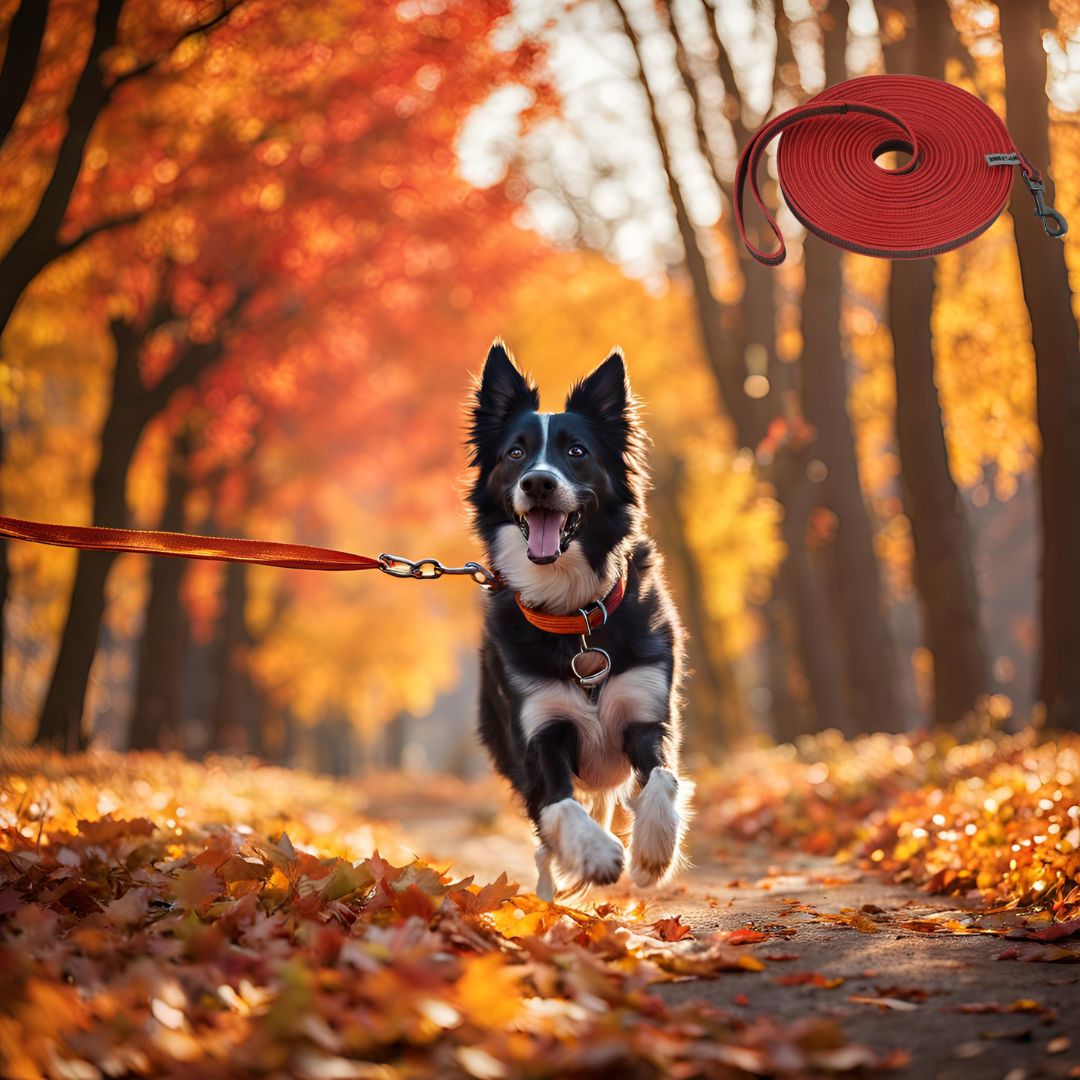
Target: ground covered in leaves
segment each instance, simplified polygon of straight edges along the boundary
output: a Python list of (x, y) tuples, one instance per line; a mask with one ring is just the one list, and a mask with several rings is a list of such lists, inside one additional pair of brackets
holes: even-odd
[(694, 836), (695, 872), (650, 898), (618, 886), (577, 909), (543, 903), (530, 893), (528, 832), (501, 789), (438, 778), (387, 777), (348, 785), (236, 759), (199, 764), (153, 755), (59, 758), (19, 752), (0, 757), (0, 1073), (6, 1077), (348, 1077), (802, 1076), (893, 1071), (897, 1076), (1080, 1076), (1080, 1040), (1070, 1033), (1080, 1012), (1080, 880), (1080, 743), (998, 735), (961, 744), (919, 737), (819, 738), (799, 746), (749, 750), (701, 776)]

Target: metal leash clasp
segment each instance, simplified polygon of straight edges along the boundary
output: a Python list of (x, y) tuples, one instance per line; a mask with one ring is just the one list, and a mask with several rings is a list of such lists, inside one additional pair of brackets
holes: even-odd
[(1026, 172), (1020, 172), (1024, 182), (1035, 201), (1035, 209), (1033, 213), (1040, 218), (1045, 232), (1050, 238), (1062, 238), (1068, 231), (1068, 224), (1064, 216), (1052, 208), (1047, 206), (1045, 200), (1045, 183), (1040, 179), (1034, 179), (1028, 176)]
[(468, 576), (485, 588), (491, 588), (496, 582), (495, 575), (481, 564), (471, 561), (460, 567), (445, 566), (439, 560), (432, 558), (413, 560), (400, 556), (383, 553), (378, 557), (379, 569), (390, 576), (420, 580), (435, 580), (445, 575), (458, 576)]

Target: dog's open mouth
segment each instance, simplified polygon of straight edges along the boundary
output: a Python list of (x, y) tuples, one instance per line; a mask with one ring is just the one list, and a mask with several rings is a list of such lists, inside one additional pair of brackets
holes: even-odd
[(518, 516), (518, 524), (527, 543), (527, 556), (533, 563), (546, 564), (556, 561), (561, 553), (565, 551), (580, 527), (582, 516), (580, 511), (574, 510), (569, 513), (545, 507), (534, 507), (523, 516)]

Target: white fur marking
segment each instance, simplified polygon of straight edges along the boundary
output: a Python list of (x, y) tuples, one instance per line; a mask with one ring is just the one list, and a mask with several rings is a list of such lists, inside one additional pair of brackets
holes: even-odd
[(563, 472), (559, 463), (549, 460), (548, 455), (549, 431), (550, 420), (554, 414), (548, 413), (536, 413), (541, 423), (542, 436), (541, 445), (536, 461), (536, 467), (541, 467), (556, 476), (560, 482), (572, 489), (574, 485)]
[(560, 868), (573, 883), (595, 882), (601, 884), (610, 884), (617, 880), (622, 873), (624, 852), (622, 844), (602, 827), (573, 798), (567, 798), (544, 808), (541, 813), (540, 832), (544, 845), (552, 851)]
[(598, 574), (589, 563), (579, 541), (574, 540), (555, 562), (539, 566), (527, 558), (527, 543), (516, 525), (506, 524), (497, 530), (492, 547), (492, 564), (512, 591), (520, 592), (524, 602), (531, 607), (538, 607), (555, 614), (573, 613), (606, 593), (619, 575), (623, 565), (622, 556), (614, 553), (608, 558), (602, 574)]
[(683, 863), (682, 845), (687, 827), (688, 805), (694, 789), (691, 782), (679, 779), (670, 769), (658, 767), (653, 769), (646, 784), (632, 804), (635, 816), (632, 838), (631, 878), (637, 886), (645, 887), (667, 881)]
[(594, 791), (620, 787), (630, 778), (630, 765), (621, 745), (626, 724), (637, 722), (660, 722), (668, 718), (670, 710), (670, 687), (666, 665), (658, 663), (634, 668), (608, 679), (596, 704), (590, 702), (576, 685), (570, 681), (530, 679), (516, 672), (510, 674), (514, 688), (524, 697), (520, 719), (526, 739), (530, 739), (546, 724), (558, 719), (570, 720), (578, 730), (580, 745), (579, 783), (584, 790)]

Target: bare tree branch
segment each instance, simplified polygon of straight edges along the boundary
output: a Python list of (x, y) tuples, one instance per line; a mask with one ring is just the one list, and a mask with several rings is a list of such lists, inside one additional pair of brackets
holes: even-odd
[(744, 104), (728, 51), (720, 36), (717, 21), (717, 13), (715, 0), (701, 0), (710, 36), (710, 40), (716, 52), (718, 72), (725, 89), (725, 116), (730, 122), (737, 147), (741, 148), (748, 140), (751, 134), (744, 122), (743, 117)]
[[(725, 183), (717, 158), (711, 147), (706, 127), (704, 106), (697, 81), (691, 68), (688, 54), (678, 24), (670, 7), (663, 5), (658, 5), (674, 44), (676, 64), (683, 86), (691, 100), (695, 131), (700, 152), (709, 166), (712, 175), (718, 187), (726, 193), (730, 188), (730, 182)], [(711, 14), (706, 10), (706, 16), (711, 18)]]
[(68, 115), (68, 127), (61, 144), (53, 172), (32, 218), (0, 261), (0, 334), (5, 328), (19, 298), (28, 284), (56, 255), (59, 248), (57, 236), (81, 168), (84, 150), (92, 128), (107, 98), (101, 61), (104, 55), (116, 42), (118, 23), (124, 0), (100, 0), (95, 18), (93, 37), (84, 67), (77, 81)]
[(680, 183), (676, 174), (665, 131), (659, 113), (656, 99), (643, 62), (639, 37), (630, 20), (621, 0), (611, 0), (634, 53), (637, 80), (646, 98), (650, 119), (666, 178), (685, 255), (685, 265), (691, 281), (704, 351), (726, 409), (733, 422), (740, 446), (756, 446), (764, 433), (763, 418), (757, 402), (744, 393), (745, 368), (742, 356), (723, 327), (723, 310), (712, 291), (707, 262), (688, 211)]

